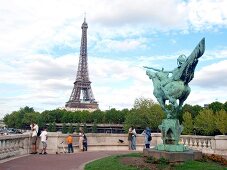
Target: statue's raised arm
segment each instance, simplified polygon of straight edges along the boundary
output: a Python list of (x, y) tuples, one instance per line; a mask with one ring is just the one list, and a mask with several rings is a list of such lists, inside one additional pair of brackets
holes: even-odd
[(146, 66), (142, 66), (147, 69), (151, 69), (155, 71), (162, 71), (162, 70), (151, 67)]
[(181, 80), (186, 84), (187, 84), (193, 79), (194, 75), (195, 68), (198, 62), (198, 60), (203, 54), (205, 50), (205, 38), (203, 38), (195, 48), (192, 53), (188, 56), (185, 62), (181, 63), (181, 64), (177, 72), (174, 72), (176, 73), (172, 75), (173, 80)]
[(154, 67), (142, 66), (147, 69), (151, 69), (158, 72), (168, 73), (172, 73), (172, 71), (164, 71), (164, 68), (160, 69), (152, 68)]

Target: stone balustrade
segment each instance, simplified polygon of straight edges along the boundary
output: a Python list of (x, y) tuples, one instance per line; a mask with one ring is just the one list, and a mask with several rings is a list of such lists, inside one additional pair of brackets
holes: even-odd
[(4, 159), (9, 157), (22, 155), (30, 153), (29, 152), (30, 135), (29, 134), (25, 134), (23, 135), (14, 135), (0, 136), (0, 159)]
[[(227, 136), (201, 136), (185, 135), (181, 135), (180, 142), (188, 146), (189, 148), (202, 151), (204, 153), (212, 153), (222, 155), (227, 155)], [(106, 134), (102, 133), (98, 134), (94, 134), (86, 134), (88, 141), (88, 151), (107, 150), (128, 150), (128, 145), (127, 134)], [(27, 154), (31, 152), (31, 138), (30, 134), (21, 134), (17, 135), (0, 136), (0, 159), (3, 159), (9, 157)], [(60, 153), (67, 149), (66, 138), (68, 134), (63, 134), (59, 132), (54, 133), (52, 132), (48, 132), (47, 151), (50, 154)], [(162, 144), (161, 133), (152, 133), (151, 147), (155, 147), (158, 144)], [(138, 134), (136, 140), (137, 150), (142, 151), (144, 146), (144, 136), (139, 134)], [(79, 137), (77, 134), (73, 134), (73, 145), (75, 152), (79, 152)], [(43, 148), (42, 147), (41, 143), (39, 138), (38, 142), (39, 148)], [(119, 140), (125, 141), (122, 144)]]
[(215, 150), (215, 143), (214, 136), (204, 136), (188, 135), (181, 135), (180, 142), (181, 143), (187, 146), (192, 149), (202, 151), (202, 153), (208, 153), (213, 154)]

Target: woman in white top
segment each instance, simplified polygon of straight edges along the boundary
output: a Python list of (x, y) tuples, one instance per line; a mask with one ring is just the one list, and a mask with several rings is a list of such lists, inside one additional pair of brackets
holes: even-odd
[(83, 139), (84, 141), (83, 134), (84, 134), (83, 131), (82, 127), (80, 127), (79, 132), (80, 130), (79, 135), (79, 147), (80, 151), (83, 151)]

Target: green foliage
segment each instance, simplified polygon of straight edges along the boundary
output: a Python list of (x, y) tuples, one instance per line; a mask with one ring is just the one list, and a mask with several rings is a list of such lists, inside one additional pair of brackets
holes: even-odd
[(223, 109), (227, 112), (227, 100), (223, 105)]
[(54, 122), (52, 123), (50, 123), (48, 129), (49, 132), (56, 132), (56, 123)]
[(48, 130), (50, 132), (52, 132), (53, 126), (53, 124), (51, 123), (49, 123)]
[(83, 129), (84, 133), (87, 133), (88, 131), (87, 125), (84, 123)]
[(79, 133), (80, 125), (80, 123), (77, 123), (76, 129), (76, 133)]
[(211, 102), (213, 103), (209, 104), (209, 107), (208, 105), (209, 109), (213, 110), (214, 114), (215, 113), (223, 109), (224, 108), (223, 104), (217, 101), (215, 102)]
[(138, 168), (125, 165), (124, 165), (118, 160), (123, 156), (112, 156), (104, 158), (103, 158), (89, 163), (85, 165), (85, 170), (108, 170), (106, 169), (113, 170), (138, 170)]
[(93, 112), (92, 111), (91, 118), (93, 122), (96, 121), (96, 123), (104, 123), (104, 118), (105, 120), (104, 116), (104, 112), (101, 111), (101, 110), (97, 110)]
[(188, 104), (185, 104), (182, 109), (182, 113), (188, 112), (191, 113), (192, 118), (194, 119), (199, 113), (199, 112), (203, 110), (203, 108), (201, 106), (197, 105), (193, 106)]
[(214, 133), (215, 129), (215, 119), (213, 111), (209, 109), (206, 109), (202, 111), (199, 113), (200, 114), (196, 116), (194, 125), (195, 125), (196, 128), (204, 134), (207, 135), (212, 135)]
[(52, 132), (56, 132), (56, 124), (57, 123), (53, 122)]
[(217, 112), (215, 117), (215, 121), (217, 129), (223, 134), (223, 135), (227, 133), (227, 112), (225, 110), (221, 110)]
[(192, 161), (188, 161), (182, 164), (176, 165), (174, 169), (177, 170), (225, 170), (227, 169), (222, 166), (212, 162), (206, 162)]
[(38, 112), (34, 112), (34, 109), (27, 106), (23, 108), (18, 109), (20, 110), (19, 111), (15, 111), (10, 114), (7, 114), (3, 119), (4, 123), (9, 127), (13, 128), (17, 128), (22, 129), (28, 126), (33, 122), (37, 123), (39, 119), (40, 114)]
[(155, 104), (153, 100), (151, 99), (147, 99), (142, 97), (140, 98), (135, 99), (134, 103), (134, 107), (132, 108), (137, 109), (144, 109), (152, 107), (152, 105), (154, 105)]
[(97, 133), (97, 121), (95, 120), (93, 125), (92, 128), (92, 133)]
[[(168, 160), (167, 160), (163, 158), (158, 159), (152, 158), (149, 158), (145, 159), (145, 162), (148, 163), (155, 165), (153, 168), (156, 169), (165, 169), (184, 170), (222, 170), (226, 169), (225, 167), (217, 164), (213, 162), (207, 162), (191, 161), (187, 161), (183, 163), (174, 165), (172, 164), (168, 164)], [(85, 165), (85, 170), (108, 170), (106, 169), (115, 170), (136, 170), (143, 169), (140, 167), (145, 167), (143, 166), (139, 167), (138, 164), (135, 164), (135, 166), (128, 166), (123, 164), (121, 160), (122, 158), (127, 157), (134, 157), (133, 155), (129, 154), (125, 155), (123, 155), (111, 156), (97, 160), (96, 160)], [(137, 155), (136, 157), (135, 155), (134, 161), (137, 162), (136, 160), (137, 156), (142, 157), (142, 155)]]
[(74, 129), (72, 123), (71, 123), (68, 129), (68, 132), (72, 134), (74, 131)]
[(66, 123), (63, 123), (62, 132), (63, 134), (67, 134), (68, 130), (67, 125), (66, 127)]
[(184, 129), (183, 130), (183, 134), (188, 134), (189, 135), (193, 133), (193, 127), (194, 129), (193, 120), (191, 114), (192, 113), (186, 112), (185, 112), (183, 116), (183, 125)]
[(149, 127), (153, 129), (158, 129), (158, 127), (161, 123), (162, 119), (164, 118), (164, 114), (160, 106), (161, 105), (156, 104), (151, 100), (149, 99), (141, 98), (135, 100), (134, 109), (131, 110), (130, 113), (127, 114), (125, 120), (124, 129), (127, 131), (130, 126), (137, 126), (142, 128)]

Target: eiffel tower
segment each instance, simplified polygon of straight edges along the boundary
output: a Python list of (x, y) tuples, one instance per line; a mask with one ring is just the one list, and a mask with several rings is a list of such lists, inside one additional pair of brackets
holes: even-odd
[(95, 100), (92, 91), (91, 86), (91, 82), (89, 79), (88, 67), (87, 56), (87, 33), (88, 25), (86, 22), (86, 18), (84, 18), (84, 21), (81, 27), (82, 31), (80, 54), (78, 68), (77, 72), (76, 81), (74, 82), (74, 86), (70, 97), (68, 102), (66, 102), (65, 107), (66, 109), (71, 110), (88, 110), (92, 111), (98, 109), (98, 104)]

